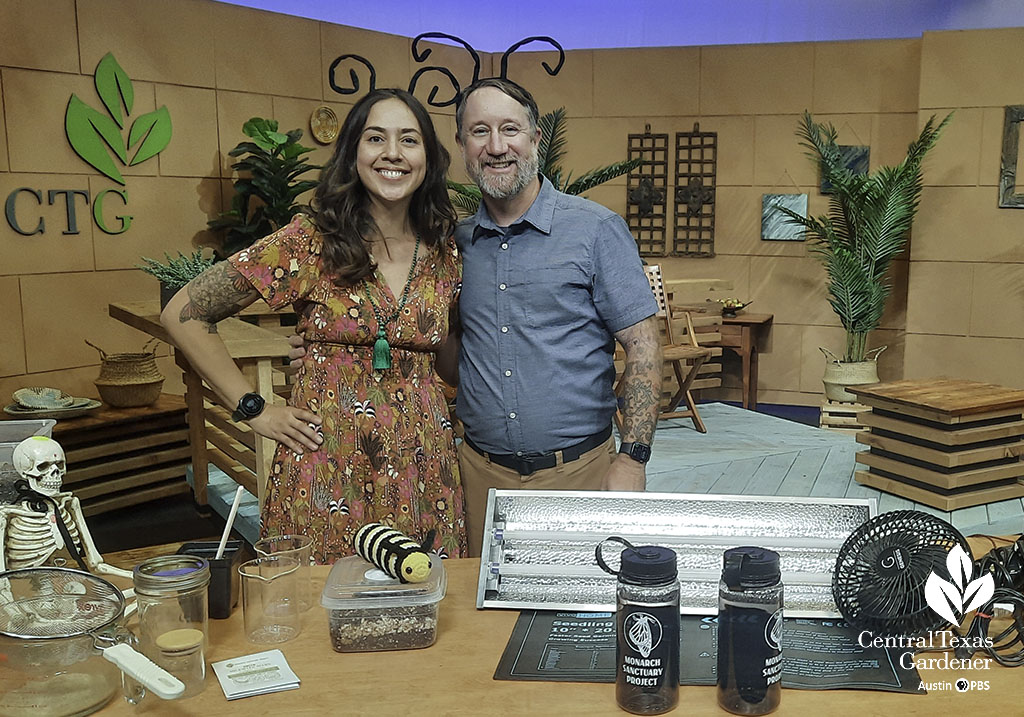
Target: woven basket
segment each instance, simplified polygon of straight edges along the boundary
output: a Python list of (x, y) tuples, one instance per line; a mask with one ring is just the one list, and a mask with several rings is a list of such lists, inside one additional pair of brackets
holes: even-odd
[(97, 346), (86, 340), (87, 344), (99, 351), (101, 358), (100, 374), (95, 384), (103, 402), (114, 407), (134, 407), (151, 405), (159, 398), (164, 380), (155, 363), (155, 352), (148, 349), (157, 339), (152, 339), (144, 345), (142, 352), (108, 354)]

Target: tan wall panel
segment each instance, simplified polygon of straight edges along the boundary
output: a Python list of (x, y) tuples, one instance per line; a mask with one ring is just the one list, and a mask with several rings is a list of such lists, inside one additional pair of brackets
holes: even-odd
[(62, 72), (78, 72), (79, 64), (74, 0), (56, 0), (44, 2), (37, 0), (5, 0), (0, 6), (0, 66), (10, 66)]
[[(924, 179), (929, 186), (974, 186), (979, 183), (980, 173), (980, 154), (983, 132), (983, 108), (959, 108), (943, 130), (937, 143), (927, 157), (924, 164)], [(935, 114), (937, 123), (948, 113), (944, 110), (933, 113), (922, 113), (922, 127), (925, 118)]]
[(220, 164), (217, 124), (217, 96), (215, 90), (166, 85), (155, 85), (156, 106), (166, 106), (171, 115), (172, 125), (172, 136), (170, 144), (158, 155), (159, 169), (162, 176), (198, 177), (219, 176)]
[(321, 99), (319, 25), (316, 21), (268, 12), (258, 12), (218, 3), (210, 3), (210, 9), (216, 45), (215, 61), (216, 73), (216, 86), (221, 89)]
[[(982, 133), (981, 148), (979, 161), (980, 165), (980, 185), (997, 187), (1000, 180), (999, 176), (1004, 122), (1004, 107), (983, 108)], [(1017, 177), (1024, 176), (1024, 167), (1018, 159)], [(1018, 180), (1018, 185), (1024, 183)]]
[(340, 64), (335, 73), (335, 82), (342, 88), (350, 88), (349, 70), (354, 69), (360, 82), (358, 93), (342, 95), (333, 90), (330, 85), (330, 65), (340, 56), (350, 54), (360, 55), (370, 61), (376, 71), (376, 86), (407, 88), (412, 76), (411, 38), (342, 26), (320, 23), (321, 47), (320, 66), (318, 78), (322, 98), (329, 101), (353, 103), (369, 91), (369, 71), (353, 60), (347, 60)]
[[(0, 376), (9, 376), (23, 373), (25, 369), (25, 350), (19, 281), (18, 277), (0, 277), (0, 304), (4, 309), (0, 314), (0, 336), (4, 337), (0, 344)], [(0, 401), (6, 403), (7, 394), (0, 392)]]
[(744, 254), (753, 255), (803, 257), (806, 253), (804, 242), (779, 241), (762, 241), (761, 236), (762, 196), (769, 189), (762, 187), (718, 187), (716, 191), (716, 228), (715, 251), (720, 254)]
[(869, 112), (916, 112), (919, 81), (920, 53), (921, 40), (917, 39), (895, 40), (816, 43), (814, 55), (814, 88), (813, 113)]
[[(102, 57), (109, 52), (113, 53), (119, 64), (133, 81), (141, 79), (156, 82), (214, 87), (214, 58), (224, 50), (215, 37), (214, 12), (219, 4), (201, 0), (177, 0), (173, 2), (140, 2), (136, 0), (78, 0), (78, 17), (82, 72), (91, 74)], [(260, 74), (277, 63), (261, 66)]]
[(452, 181), (469, 184), (470, 180), (465, 169), (465, 163), (460, 149), (455, 139), (456, 131), (456, 123), (453, 115), (441, 114), (433, 114), (431, 115), (437, 135), (450, 154), (450, 164), (448, 176)]
[[(279, 122), (279, 128), (283, 133), (296, 129), (300, 129), (304, 132), (300, 142), (304, 146), (314, 148), (313, 152), (305, 155), (310, 163), (322, 165), (328, 161), (334, 149), (334, 143), (327, 145), (322, 145), (313, 138), (309, 125), (310, 117), (314, 109), (324, 103), (317, 100), (289, 98), (285, 97), (273, 97), (271, 116)], [(343, 122), (350, 108), (350, 105), (334, 104), (332, 108), (338, 116), (339, 123)], [(301, 178), (316, 180), (320, 174), (311, 172)]]
[(802, 43), (749, 46), (725, 46), (705, 47), (701, 49), (700, 98), (700, 113), (706, 115), (777, 114), (799, 113), (812, 106), (813, 67), (814, 45)]
[(1024, 76), (1024, 55), (1019, 51), (1024, 44), (1024, 28), (938, 32), (925, 32), (922, 45), (920, 107), (925, 108), (997, 106), (1020, 103), (1019, 84), (1012, 79)]
[[(78, 76), (22, 70), (4, 70), (5, 106), (10, 167), (12, 171), (90, 174), (99, 174), (96, 170), (76, 154), (67, 140), (65, 126), (66, 109), (72, 94), (76, 94), (86, 105), (105, 112), (98, 97), (91, 77)], [(127, 139), (131, 120), (155, 109), (153, 85), (142, 82), (134, 82), (135, 99), (132, 114), (126, 121), (122, 136)], [(124, 176), (156, 175), (158, 161), (150, 159), (133, 167), (126, 166), (111, 152), (114, 164)]]
[(910, 258), (915, 261), (959, 261), (1024, 262), (1024, 242), (1020, 241), (1024, 211), (1001, 209), (997, 207), (997, 190), (993, 187), (925, 187), (915, 225)]
[(909, 263), (906, 259), (895, 259), (891, 265), (886, 280), (891, 284), (892, 288), (886, 302), (880, 325), (881, 329), (901, 329), (905, 327), (907, 310)]
[(754, 183), (768, 187), (777, 186), (783, 192), (790, 192), (793, 184), (803, 187), (817, 187), (819, 180), (817, 168), (807, 159), (796, 135), (799, 119), (799, 115), (785, 115), (781, 116), (760, 116), (755, 118), (754, 139)]
[(597, 116), (622, 116), (645, 117), (697, 114), (699, 110), (700, 64), (700, 48), (638, 48), (629, 49), (596, 50), (593, 54), (593, 114)]
[[(881, 114), (872, 116), (871, 133), (871, 150), (870, 165), (873, 172), (883, 165), (892, 166), (901, 162), (905, 158), (908, 145), (919, 135), (918, 116), (916, 112), (907, 114)], [(928, 177), (928, 171), (926, 166), (926, 180)]]
[(901, 380), (904, 376), (904, 368), (906, 344), (906, 334), (901, 330), (878, 329), (869, 335), (868, 344), (870, 350), (884, 346), (888, 347), (878, 356), (878, 372), (881, 381), (890, 381)]
[(593, 188), (588, 191), (583, 195), (585, 198), (595, 202), (621, 215), (625, 215), (626, 203), (626, 190), (624, 186), (607, 183)]
[(27, 367), (30, 373), (98, 364), (97, 352), (85, 344), (83, 339), (88, 339), (108, 352), (138, 351), (145, 339), (140, 332), (110, 318), (107, 304), (122, 301), (136, 301), (146, 295), (154, 296), (155, 283), (141, 271), (127, 270), (116, 272), (75, 273), (27, 276), (21, 279), (22, 293), (26, 329)]
[(0, 71), (0, 171), (6, 171), (9, 169), (7, 145), (7, 135), (4, 116), (4, 107), (2, 71)]
[[(572, 172), (572, 177), (577, 178), (587, 171), (626, 160), (628, 156), (628, 134), (642, 134), (644, 130), (644, 121), (640, 119), (601, 117), (594, 118), (573, 118), (566, 121), (566, 152), (560, 163), (565, 173)], [(671, 176), (671, 153), (672, 133), (667, 128), (664, 120), (659, 120), (657, 129), (652, 122), (652, 133), (669, 132), (669, 173)], [(608, 182), (625, 187), (628, 179), (623, 175)]]
[(845, 333), (841, 327), (804, 326), (800, 339), (799, 353), (794, 352), (794, 358), (798, 358), (800, 363), (800, 391), (808, 393), (818, 393), (823, 394), (824, 390), (821, 381), (826, 364), (826, 359), (820, 348), (825, 348), (833, 353), (841, 356), (845, 345)]
[(906, 340), (905, 378), (916, 379), (944, 376), (991, 383), (1016, 388), (1024, 388), (1024, 374), (1019, 370), (1024, 363), (1024, 339), (974, 339), (962, 337), (946, 337), (908, 333)]
[(809, 258), (777, 257), (758, 257), (751, 260), (750, 294), (747, 298), (756, 301), (756, 313), (774, 313), (776, 323), (785, 323), (810, 325), (839, 326), (839, 321), (828, 303), (825, 288), (825, 272), (818, 262)]
[[(796, 349), (800, 346), (803, 327), (784, 324), (773, 324), (767, 331), (767, 340), (759, 352), (759, 376), (758, 385), (759, 391), (766, 389), (796, 391), (801, 390), (801, 363), (795, 359), (798, 355)], [(753, 308), (747, 311), (761, 311)], [(759, 401), (765, 400), (759, 394)]]
[[(748, 116), (729, 117), (705, 117), (701, 119), (701, 131), (714, 131), (718, 133), (718, 158), (717, 180), (718, 186), (729, 185), (750, 185), (754, 183), (755, 141), (755, 118)], [(680, 122), (679, 129), (689, 131), (693, 125)], [(674, 132), (670, 137), (670, 146), (674, 146)], [(791, 189), (781, 189), (780, 192), (787, 192)], [(670, 155), (670, 175), (672, 170)], [(787, 177), (782, 183), (788, 183)]]
[[(221, 159), (221, 177), (232, 177), (234, 171), (230, 166), (239, 160), (229, 156), (228, 152), (241, 142), (250, 140), (242, 131), (244, 123), (253, 117), (261, 117), (265, 119), (273, 119), (273, 99), (268, 96), (234, 92), (216, 91), (217, 111), (217, 122)], [(285, 127), (286, 131), (292, 127)]]
[(94, 269), (92, 240), (94, 229), (90, 209), (81, 195), (74, 195), (75, 221), (79, 234), (63, 235), (68, 229), (66, 195), (55, 195), (53, 205), (48, 204), (50, 189), (90, 191), (88, 177), (0, 173), (0, 197), (6, 200), (15, 189), (26, 187), (38, 191), (41, 197), (41, 204), (28, 192), (19, 193), (15, 201), (15, 218), (23, 231), (33, 231), (42, 219), (44, 233), (24, 236), (14, 231), (5, 219), (0, 221), (0, 275), (12, 275), (69, 271), (88, 271)]
[[(108, 228), (117, 229), (120, 224), (114, 217), (119, 214), (128, 213), (134, 217), (131, 227), (124, 234), (108, 235), (98, 230), (94, 231), (97, 270), (130, 269), (140, 263), (142, 256), (161, 259), (166, 251), (174, 255), (177, 250), (188, 253), (198, 232), (205, 232), (207, 220), (214, 215), (216, 203), (219, 199), (216, 190), (218, 179), (198, 180), (190, 178), (135, 178), (127, 191), (128, 201), (127, 207), (121, 205), (119, 199), (108, 195), (110, 206), (104, 207)], [(108, 184), (103, 180), (92, 181), (94, 195)]]
[[(508, 77), (529, 90), (535, 99), (542, 114), (564, 106), (569, 117), (588, 117), (594, 115), (593, 51), (587, 50), (565, 52), (565, 63), (556, 77), (549, 76), (541, 63), (546, 62), (552, 67), (557, 66), (558, 52), (517, 52), (510, 56), (508, 62)], [(496, 55), (493, 61), (496, 75), (500, 62), (500, 55)]]
[[(819, 406), (824, 398), (823, 392), (799, 392), (768, 390), (759, 391), (758, 398), (759, 404), (778, 404), (800, 406)], [(734, 400), (738, 400), (738, 396)]]
[(1012, 338), (1024, 339), (1024, 264), (1003, 263), (999, 264), (977, 264), (973, 266), (974, 274), (973, 290), (970, 303), (971, 319), (970, 327), (972, 336)]
[[(666, 281), (677, 279), (719, 279), (732, 282), (732, 288), (717, 293), (709, 292), (708, 297), (723, 298), (732, 296), (743, 299), (753, 298), (750, 291), (751, 257), (745, 256), (719, 254), (714, 257), (697, 259), (686, 257), (653, 257), (646, 259), (650, 263), (660, 263), (663, 268), (663, 276)], [(759, 307), (752, 310), (761, 313)]]
[(906, 328), (909, 333), (919, 333), (957, 335), (967, 335), (970, 331), (972, 290), (975, 265), (949, 262), (927, 262), (915, 261), (910, 266)]

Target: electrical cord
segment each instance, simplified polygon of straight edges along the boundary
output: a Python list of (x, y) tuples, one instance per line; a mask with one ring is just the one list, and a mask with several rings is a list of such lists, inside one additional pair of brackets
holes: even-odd
[[(986, 538), (992, 542), (993, 548), (973, 565), (978, 575), (992, 575), (995, 586), (993, 597), (977, 610), (963, 637), (968, 638), (968, 645), (958, 645), (955, 649), (955, 657), (968, 660), (975, 652), (983, 652), (1000, 665), (1008, 667), (1024, 666), (1024, 595), (1021, 591), (1024, 587), (1024, 534), (1015, 541), (1003, 546), (996, 546), (996, 539), (991, 536), (971, 536)], [(1005, 610), (1009, 610), (1010, 624), (996, 635), (988, 635), (992, 620), (997, 616), (997, 607), (1000, 613)]]

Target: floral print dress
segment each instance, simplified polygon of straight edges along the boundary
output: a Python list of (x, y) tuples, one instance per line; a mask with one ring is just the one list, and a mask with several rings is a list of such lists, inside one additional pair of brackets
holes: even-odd
[(293, 304), (299, 317), (297, 330), (307, 339), (307, 353), (292, 392), (290, 404), (320, 415), (323, 440), (319, 451), (297, 454), (278, 444), (261, 513), (261, 535), (302, 534), (311, 536), (313, 561), (326, 564), (353, 553), (354, 535), (367, 522), (382, 522), (420, 541), (433, 529), (437, 532), (434, 547), (443, 556), (459, 557), (466, 553), (463, 497), (451, 423), (441, 383), (434, 370), (435, 356), (448, 331), (449, 308), (460, 288), (461, 264), (454, 243), (450, 240), (419, 258), (403, 311), (385, 330), (392, 349), (392, 369), (374, 371), (371, 362), (378, 326), (367, 292), (367, 285), (383, 316), (390, 316), (399, 303), (379, 272), (355, 286), (338, 287), (320, 269), (322, 237), (309, 218), (300, 215), (289, 225), (228, 259), (275, 310)]

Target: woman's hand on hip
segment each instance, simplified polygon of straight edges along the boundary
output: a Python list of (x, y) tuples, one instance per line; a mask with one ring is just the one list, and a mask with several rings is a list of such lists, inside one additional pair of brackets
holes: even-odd
[(314, 451), (318, 450), (323, 440), (319, 427), (321, 423), (321, 417), (306, 410), (289, 406), (267, 405), (259, 416), (248, 420), (249, 425), (260, 435), (277, 441), (296, 453), (302, 453), (307, 449)]

